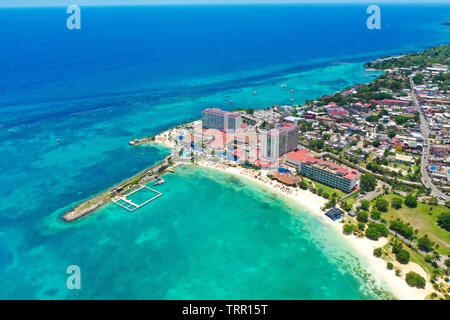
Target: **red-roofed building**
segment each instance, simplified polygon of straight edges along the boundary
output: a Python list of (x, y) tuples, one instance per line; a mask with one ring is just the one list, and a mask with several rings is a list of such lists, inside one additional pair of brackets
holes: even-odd
[(284, 163), (298, 169), (300, 174), (311, 179), (332, 187), (337, 188), (345, 192), (350, 192), (356, 188), (356, 183), (359, 175), (358, 171), (353, 169), (351, 170), (337, 164), (320, 159), (316, 157), (308, 151), (303, 149), (287, 153), (284, 157)]
[(330, 118), (338, 120), (342, 120), (348, 117), (348, 111), (341, 107), (326, 107), (327, 111), (328, 114)]
[(386, 99), (382, 99), (384, 100), (370, 100), (370, 103), (372, 103), (376, 105), (391, 106), (408, 106), (410, 103), (410, 101), (398, 100)]

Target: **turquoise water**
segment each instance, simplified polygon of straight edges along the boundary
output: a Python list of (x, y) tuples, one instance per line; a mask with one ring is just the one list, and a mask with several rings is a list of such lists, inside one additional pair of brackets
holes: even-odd
[[(57, 212), (44, 220), (33, 232), (41, 242), (3, 273), (2, 294), (27, 298), (102, 299), (120, 298), (141, 299), (332, 299), (372, 299), (386, 296), (367, 289), (366, 267), (362, 265), (330, 227), (324, 226), (308, 215), (305, 210), (278, 195), (235, 177), (216, 171), (189, 166), (177, 168), (176, 174), (168, 174), (163, 177), (168, 182), (156, 188), (164, 194), (151, 203), (131, 213), (113, 204), (107, 206), (99, 213), (72, 224), (66, 224), (57, 219)], [(65, 268), (72, 264), (80, 265), (82, 277), (82, 289), (71, 291), (65, 288)], [(34, 266), (31, 272), (26, 266)]]
[[(0, 152), (0, 299), (67, 299), (80, 298), (137, 299), (198, 298), (375, 299), (381, 296), (371, 288), (364, 259), (357, 258), (339, 236), (287, 200), (226, 175), (188, 167), (166, 176), (167, 183), (157, 187), (164, 194), (150, 204), (131, 213), (111, 203), (98, 212), (74, 223), (65, 223), (59, 218), (65, 210), (149, 166), (169, 154), (164, 147), (128, 146), (128, 140), (153, 134), (197, 115), (206, 107), (238, 108), (259, 107), (303, 101), (334, 92), (356, 83), (368, 82), (377, 75), (362, 69), (363, 62), (383, 54), (393, 54), (449, 42), (448, 29), (439, 23), (447, 20), (448, 6), (405, 7), (383, 6), (383, 28), (378, 32), (367, 31), (365, 7), (263, 6), (195, 7), (186, 8), (85, 8), (82, 32), (69, 32), (65, 27), (65, 9), (0, 9), (0, 39)], [(67, 291), (65, 269), (72, 264), (81, 266), (82, 290)]]

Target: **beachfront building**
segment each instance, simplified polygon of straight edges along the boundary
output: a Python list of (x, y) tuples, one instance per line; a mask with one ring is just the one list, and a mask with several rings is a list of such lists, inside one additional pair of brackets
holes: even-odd
[(261, 157), (266, 159), (275, 160), (287, 153), (293, 150), (297, 149), (298, 142), (298, 138), (299, 126), (288, 122), (284, 122), (273, 129), (261, 133)]
[(226, 132), (235, 132), (239, 130), (242, 126), (242, 119), (239, 113), (225, 111), (218, 108), (207, 108), (202, 111), (202, 124), (203, 128), (213, 129), (217, 129)]
[(300, 174), (311, 179), (332, 187), (337, 188), (345, 192), (350, 192), (355, 189), (358, 176), (358, 172), (355, 170), (350, 170), (334, 163), (329, 162), (315, 157), (313, 154), (306, 150), (299, 150), (287, 153), (284, 157), (284, 163), (298, 169)]

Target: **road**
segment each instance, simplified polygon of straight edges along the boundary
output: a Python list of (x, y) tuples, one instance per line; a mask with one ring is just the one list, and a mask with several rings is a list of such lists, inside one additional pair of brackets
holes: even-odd
[(430, 152), (430, 145), (429, 138), (430, 130), (426, 119), (414, 89), (414, 84), (412, 80), (415, 74), (414, 72), (410, 77), (411, 91), (413, 102), (420, 116), (420, 130), (423, 138), (424, 146), (422, 151), (421, 164), (421, 180), (424, 186), (432, 190), (432, 194), (438, 198), (439, 202), (443, 202), (441, 198), (447, 199), (446, 195), (437, 188), (432, 182), (427, 169)]

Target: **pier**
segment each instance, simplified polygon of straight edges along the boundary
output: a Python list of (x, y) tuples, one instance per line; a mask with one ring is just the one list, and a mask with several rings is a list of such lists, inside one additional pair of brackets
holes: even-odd
[[(171, 162), (171, 156), (167, 156), (163, 161), (159, 162), (114, 186), (100, 193), (99, 194), (84, 201), (62, 215), (62, 219), (67, 222), (73, 221), (85, 216), (94, 212), (104, 205), (115, 199), (113, 202), (129, 211), (133, 211), (139, 208), (162, 195), (162, 193), (143, 185), (147, 182), (153, 180), (167, 169), (175, 168), (178, 165)], [(135, 188), (141, 189), (146, 188), (158, 194), (156, 196), (140, 204), (137, 204), (129, 200), (127, 197), (136, 192)], [(134, 191), (123, 196), (124, 192), (128, 192), (133, 189)]]

